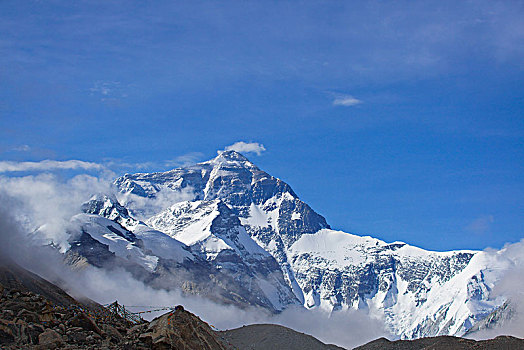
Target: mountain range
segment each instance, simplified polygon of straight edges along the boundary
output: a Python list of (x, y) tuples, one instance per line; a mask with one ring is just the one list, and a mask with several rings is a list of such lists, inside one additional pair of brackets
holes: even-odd
[(186, 294), (200, 295), (214, 301), (241, 307), (257, 306), (276, 314), (290, 307), (318, 308), (331, 312), (352, 309), (362, 310), (374, 318), (383, 320), (389, 331), (404, 339), (444, 335), (461, 336), (507, 301), (508, 297), (492, 291), (498, 282), (515, 263), (501, 251), (493, 252), (466, 250), (442, 252), (429, 251), (400, 242), (388, 243), (375, 238), (333, 230), (324, 218), (299, 198), (289, 185), (263, 171), (238, 152), (225, 150), (212, 160), (165, 172), (128, 174), (114, 180), (115, 193), (98, 193), (82, 206), (82, 212), (73, 217), (69, 226), (69, 246), (65, 253), (67, 262), (78, 269), (87, 264), (107, 269), (122, 267), (153, 288), (180, 289)]

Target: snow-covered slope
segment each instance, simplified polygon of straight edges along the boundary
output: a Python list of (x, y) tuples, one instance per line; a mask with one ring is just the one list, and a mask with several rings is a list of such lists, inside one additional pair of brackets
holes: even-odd
[(490, 298), (490, 291), (510, 262), (495, 255), (473, 251), (434, 252), (421, 249), (399, 242), (389, 244), (374, 238), (358, 236), (343, 232), (330, 230), (322, 230), (314, 234), (303, 236), (289, 248), (288, 255), (292, 263), (292, 268), (304, 294), (305, 306), (309, 308), (319, 307), (331, 310), (350, 308), (366, 309), (374, 316), (383, 317), (393, 332), (407, 338), (441, 335), (462, 335), (477, 319), (482, 318), (504, 302), (503, 298)]
[(146, 223), (153, 228), (159, 230), (191, 247), (192, 251), (197, 252), (205, 259), (218, 268), (226, 270), (237, 279), (247, 274), (250, 279), (245, 282), (249, 284), (255, 283), (262, 289), (276, 310), (281, 310), (289, 304), (297, 304), (298, 301), (290, 290), (274, 257), (265, 250), (251, 238), (231, 208), (219, 199), (177, 203), (147, 220)]
[[(226, 204), (219, 200), (176, 203), (143, 223), (131, 217), (128, 210), (118, 202), (114, 196), (97, 195), (81, 207), (87, 213), (74, 216), (71, 221), (70, 260), (77, 264), (79, 260), (99, 267), (118, 266), (126, 268), (138, 277), (167, 289), (183, 287), (188, 293), (209, 294), (214, 298), (227, 303), (236, 303), (242, 306), (257, 305), (273, 311), (280, 311), (290, 304), (299, 304), (286, 282), (276, 260), (250, 237), (238, 218)], [(224, 289), (218, 297), (215, 289)]]
[[(119, 197), (99, 195), (83, 206), (85, 213), (76, 217), (77, 227), (81, 227), (84, 239), (79, 246), (72, 243), (72, 249), (78, 256), (89, 255), (89, 250), (77, 248), (102, 245), (120, 261), (137, 266), (146, 281), (154, 285), (177, 287), (218, 300), (242, 305), (253, 304), (275, 311), (298, 304), (308, 308), (320, 308), (332, 311), (350, 308), (365, 310), (374, 317), (383, 319), (393, 332), (404, 338), (447, 334), (462, 335), (477, 321), (504, 303), (504, 296), (495, 297), (491, 291), (510, 264), (501, 254), (472, 251), (431, 252), (399, 242), (388, 243), (372, 238), (331, 230), (324, 218), (299, 199), (289, 185), (261, 170), (242, 155), (233, 151), (225, 151), (210, 161), (161, 173), (127, 174), (115, 180)], [(212, 282), (192, 277), (203, 272), (213, 275)], [(222, 287), (219, 298), (209, 290)], [(187, 283), (176, 278), (182, 270)]]
[(177, 203), (146, 221), (150, 227), (166, 233), (170, 236), (190, 246), (198, 246), (199, 250), (206, 255), (207, 260), (215, 260), (217, 256), (226, 251), (230, 251), (246, 261), (254, 261), (269, 258), (270, 254), (253, 241), (239, 221), (228, 206), (218, 199), (210, 201), (201, 201)]
[[(164, 173), (138, 174), (127, 174), (115, 180), (115, 184), (121, 192), (124, 201), (132, 201), (134, 196), (152, 198), (160, 196), (167, 197), (171, 194), (184, 193), (190, 188), (193, 193), (194, 201), (211, 201), (219, 199), (228, 206), (254, 241), (272, 255), (278, 262), (287, 284), (302, 303), (301, 293), (286, 255), (285, 250), (303, 234), (314, 233), (321, 229), (329, 227), (325, 219), (314, 211), (305, 203), (301, 201), (288, 184), (262, 171), (241, 154), (234, 151), (224, 151), (212, 160), (184, 168), (175, 169)], [(169, 231), (164, 224), (163, 229)]]

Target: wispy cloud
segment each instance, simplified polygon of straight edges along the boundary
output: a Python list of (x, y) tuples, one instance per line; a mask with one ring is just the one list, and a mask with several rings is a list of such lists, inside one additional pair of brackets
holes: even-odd
[(58, 161), (54, 160), (42, 160), (44, 161), (35, 162), (25, 161), (27, 162), (4, 161), (0, 161), (0, 172), (12, 172), (35, 171), (39, 171), (60, 170), (69, 169), (73, 170), (77, 169), (90, 170), (103, 170), (104, 166), (100, 164), (96, 163), (77, 160)]
[(21, 152), (27, 152), (31, 151), (31, 147), (28, 145), (24, 144), (13, 148), (12, 150), (14, 151)]
[(93, 87), (89, 89), (90, 91), (94, 93), (98, 93), (104, 96), (109, 96), (114, 92), (115, 88), (119, 86), (121, 82), (110, 82), (99, 81), (95, 82)]
[(336, 106), (354, 106), (362, 103), (364, 102), (350, 95), (344, 94), (335, 94), (334, 96), (333, 105)]
[(190, 152), (188, 153), (177, 157), (172, 160), (165, 161), (165, 165), (169, 167), (175, 167), (191, 165), (197, 163), (203, 157), (203, 153), (199, 152)]
[(120, 159), (105, 159), (103, 162), (104, 166), (118, 172), (119, 171), (157, 171), (164, 170), (167, 168), (173, 168), (191, 165), (196, 163), (203, 158), (203, 153), (199, 152), (190, 152), (168, 160), (149, 161), (141, 162), (130, 162)]
[(89, 90), (92, 95), (100, 97), (100, 101), (105, 102), (115, 102), (119, 100), (128, 96), (127, 92), (125, 91), (128, 86), (124, 85), (118, 81), (96, 81), (93, 85)]
[(149, 161), (151, 162), (129, 162), (119, 159), (105, 159), (103, 163), (106, 167), (114, 170), (123, 171), (138, 171), (156, 169), (162, 166), (160, 163)]
[(465, 229), (470, 232), (480, 235), (487, 233), (491, 228), (491, 227), (495, 220), (493, 215), (488, 215), (477, 218), (467, 225)]
[(266, 151), (266, 149), (263, 144), (254, 142), (248, 142), (240, 141), (226, 147), (225, 148), (226, 151), (232, 150), (237, 152), (244, 153), (255, 153), (260, 156), (262, 152)]

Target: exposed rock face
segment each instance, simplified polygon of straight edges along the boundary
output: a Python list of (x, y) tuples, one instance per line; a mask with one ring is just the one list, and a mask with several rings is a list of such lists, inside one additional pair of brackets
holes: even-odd
[(185, 310), (181, 307), (177, 307), (174, 311), (163, 315), (155, 319), (148, 324), (136, 329), (143, 332), (139, 336), (140, 339), (153, 349), (191, 349), (214, 350), (221, 350), (226, 348), (222, 341), (212, 329), (209, 325), (196, 316)]
[(480, 269), (489, 267), (490, 263), (482, 260), (482, 255), (471, 251), (441, 252), (432, 252), (413, 247), (401, 242), (391, 244), (369, 237), (365, 237), (329, 230), (322, 230), (313, 235), (306, 235), (291, 246), (287, 253), (291, 261), (291, 266), (304, 294), (304, 299), (306, 307), (319, 307), (338, 310), (350, 307), (368, 311), (373, 314), (382, 316), (393, 332), (407, 338), (422, 337), (428, 335), (451, 334), (463, 334), (478, 315), (482, 316), (498, 304), (501, 300), (489, 300), (489, 287), (482, 279)]
[(90, 200), (82, 205), (82, 211), (89, 214), (96, 214), (107, 218), (119, 224), (127, 230), (123, 233), (125, 238), (131, 241), (135, 240), (136, 238), (129, 230), (131, 230), (137, 226), (140, 222), (132, 217), (126, 208), (122, 206), (114, 196), (109, 196), (101, 194), (96, 195)]
[(60, 348), (64, 346), (64, 341), (62, 336), (56, 331), (52, 329), (48, 329), (38, 335), (38, 343), (41, 347), (53, 349), (58, 348)]

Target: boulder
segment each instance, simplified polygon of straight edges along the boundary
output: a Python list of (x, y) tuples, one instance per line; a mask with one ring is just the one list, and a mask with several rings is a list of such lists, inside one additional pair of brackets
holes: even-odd
[(69, 321), (72, 326), (81, 328), (88, 331), (92, 331), (100, 335), (103, 333), (97, 325), (95, 321), (84, 313), (80, 313), (75, 316)]
[(176, 310), (163, 315), (153, 320), (149, 325), (145, 333), (140, 335), (140, 340), (149, 345), (151, 349), (157, 350), (172, 349), (189, 349), (218, 350), (227, 349), (207, 323), (203, 322), (200, 318), (182, 309), (181, 307)]
[(106, 324), (102, 324), (101, 327), (104, 332), (109, 339), (114, 343), (120, 343), (124, 338), (122, 334), (115, 328), (110, 325)]
[(38, 336), (39, 344), (39, 348), (42, 349), (56, 349), (60, 348), (65, 344), (61, 335), (55, 331), (51, 329), (47, 329), (42, 333)]

